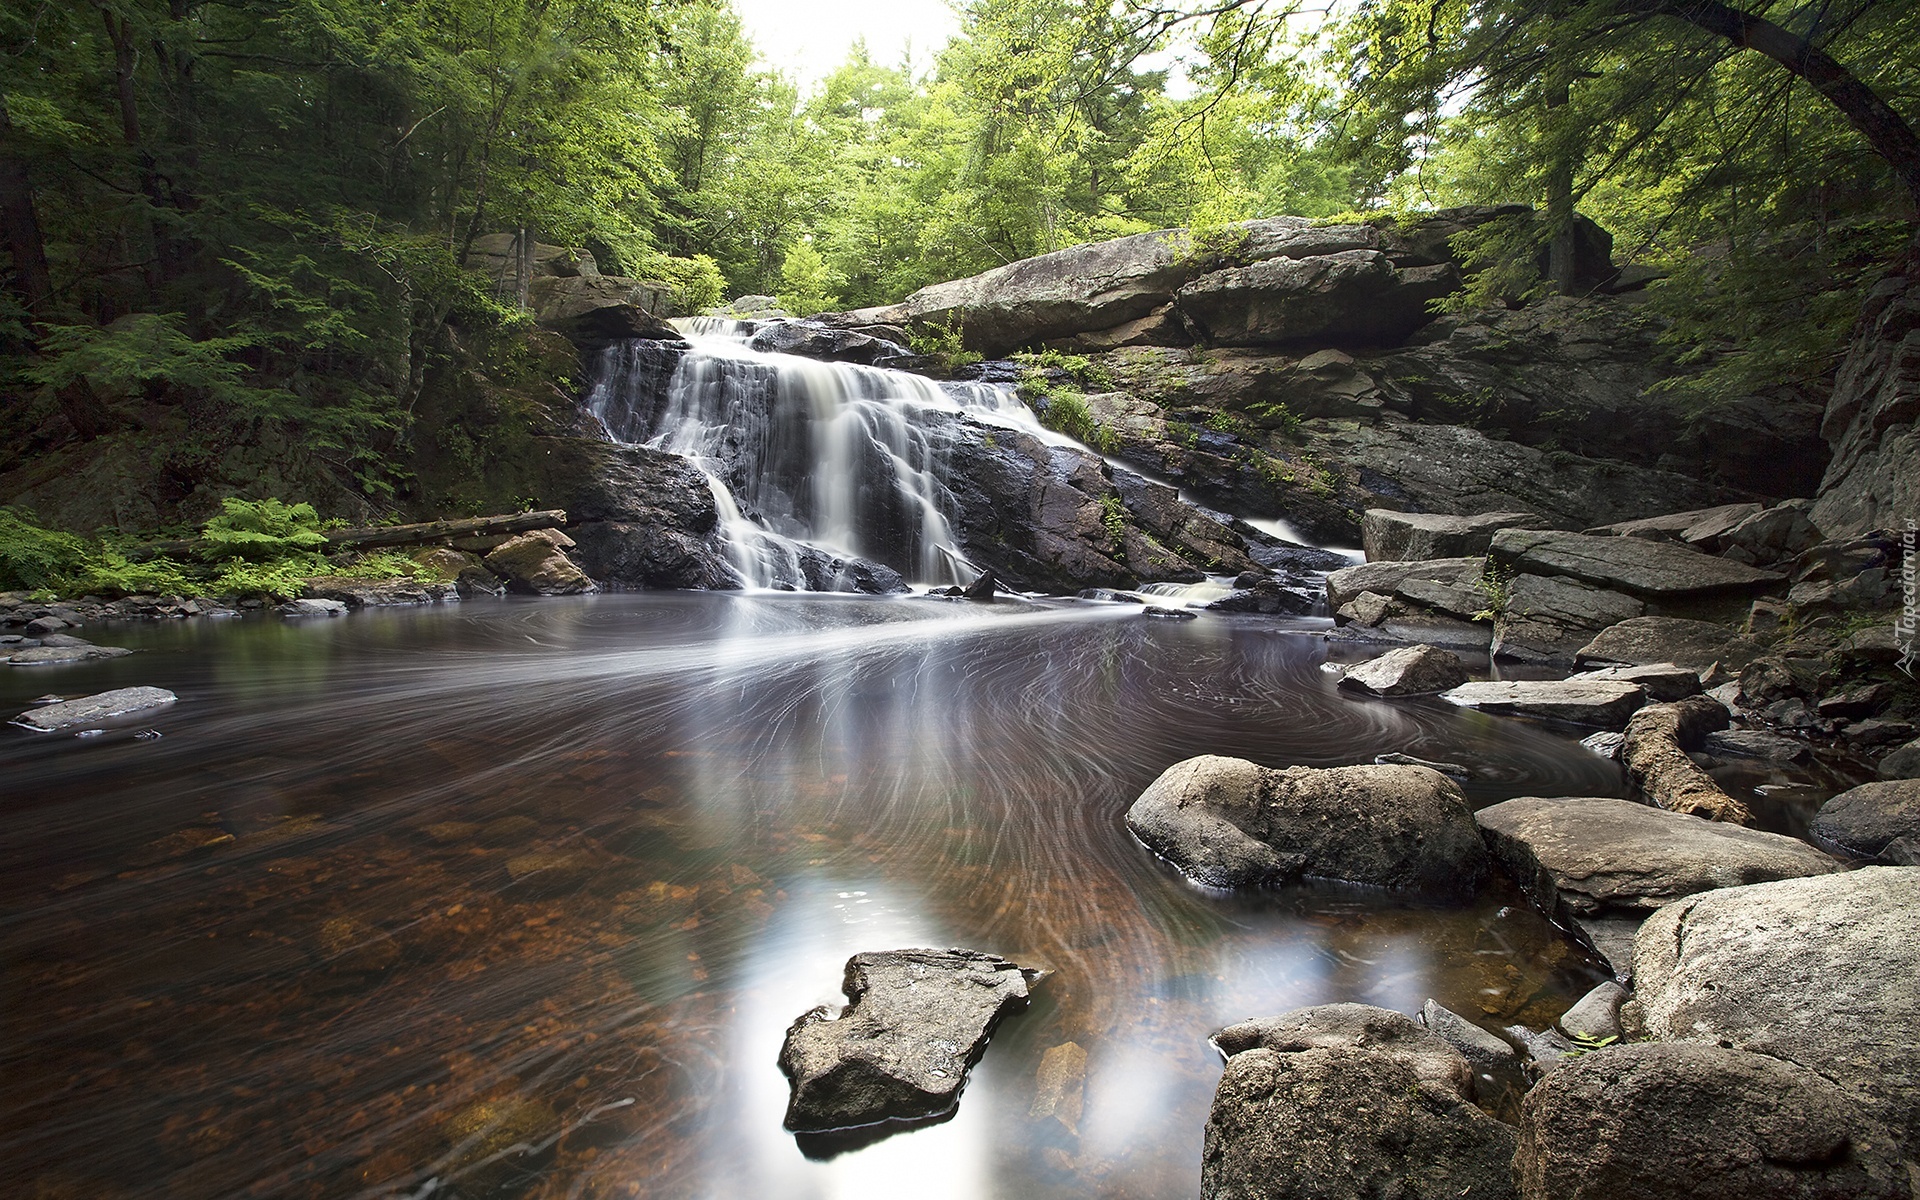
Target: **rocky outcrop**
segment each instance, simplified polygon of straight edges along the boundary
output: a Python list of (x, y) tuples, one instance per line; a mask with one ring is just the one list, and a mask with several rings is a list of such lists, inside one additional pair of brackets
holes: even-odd
[(1490, 681), (1466, 683), (1443, 694), (1442, 698), (1452, 703), (1494, 714), (1530, 717), (1545, 720), (1613, 729), (1623, 728), (1631, 715), (1646, 703), (1646, 692), (1636, 684), (1622, 681), (1541, 681)]
[(1651, 700), (1658, 702), (1676, 701), (1702, 693), (1703, 687), (1697, 671), (1665, 662), (1634, 666), (1623, 666), (1599, 668), (1569, 676), (1569, 680), (1602, 682), (1613, 681), (1633, 683), (1643, 688)]
[(1341, 686), (1384, 697), (1429, 694), (1445, 691), (1468, 681), (1466, 668), (1456, 654), (1424, 644), (1398, 649), (1346, 670), (1340, 681)]
[(1589, 917), (1618, 909), (1640, 914), (1702, 891), (1829, 873), (1840, 869), (1839, 863), (1798, 839), (1686, 816), (1626, 800), (1588, 797), (1549, 798), (1521, 797), (1483, 808), (1474, 815), (1497, 860), (1545, 913)]
[(1709, 892), (1668, 905), (1648, 918), (1633, 943), (1638, 1005), (1646, 1030), (1662, 1040), (1703, 1041), (1793, 1062), (1839, 1085), (1869, 1115), (1887, 1123), (1907, 1158), (1920, 1158), (1920, 1043), (1907, 1033), (1920, 1025), (1920, 941), (1912, 936), (1920, 911), (1920, 867), (1869, 867), (1860, 870)]
[(90, 725), (102, 721), (148, 711), (174, 703), (178, 699), (173, 692), (161, 688), (143, 686), (117, 689), (76, 699), (48, 704), (19, 713), (9, 722), (37, 732), (49, 732)]
[(1536, 528), (1541, 519), (1527, 512), (1502, 512), (1457, 516), (1429, 513), (1411, 513), (1382, 509), (1367, 509), (1362, 522), (1362, 544), (1369, 562), (1485, 556), (1495, 532), (1504, 528)]
[(850, 1003), (835, 1018), (825, 1006), (802, 1015), (788, 1031), (778, 1062), (792, 1084), (784, 1125), (791, 1131), (818, 1132), (889, 1121), (914, 1122), (942, 1115), (954, 1108), (971, 1067), (981, 1058), (994, 1028), (1007, 1015), (1025, 1008), (1037, 973), (999, 956), (968, 950), (911, 949), (857, 954), (847, 961), (843, 989)]
[(1699, 748), (1708, 734), (1727, 728), (1730, 717), (1724, 705), (1711, 697), (1697, 696), (1680, 701), (1651, 705), (1636, 712), (1627, 723), (1621, 757), (1634, 783), (1655, 803), (1664, 809), (1709, 820), (1744, 825), (1752, 822), (1752, 813), (1743, 802), (1729, 795), (1689, 757), (1689, 751)]
[(1854, 859), (1889, 861), (1911, 866), (1920, 854), (1920, 778), (1866, 783), (1833, 796), (1815, 815), (1808, 834), (1816, 841)]
[(921, 364), (920, 358), (900, 342), (866, 332), (837, 328), (813, 320), (780, 320), (757, 323), (748, 342), (749, 348), (762, 352), (791, 354), (820, 360), (899, 369), (912, 369)]
[(1489, 558), (1518, 573), (1563, 576), (1655, 601), (1671, 601), (1720, 593), (1747, 595), (1785, 581), (1781, 575), (1690, 550), (1679, 545), (1636, 538), (1606, 537), (1555, 531), (1506, 530), (1496, 534), (1490, 546)]
[(1522, 573), (1507, 580), (1494, 623), (1493, 654), (1504, 659), (1555, 665), (1572, 665), (1581, 648), (1605, 628), (1644, 614), (1646, 605), (1635, 597), (1574, 579)]
[(1366, 1005), (1337, 1003), (1228, 1027), (1213, 1038), (1228, 1060), (1208, 1118), (1202, 1157), (1202, 1196), (1207, 1200), (1280, 1200), (1300, 1197), (1345, 1200), (1390, 1196), (1413, 1200), (1504, 1200), (1515, 1195), (1510, 1170), (1514, 1141), (1513, 1131), (1474, 1105), (1474, 1077), (1469, 1063), (1440, 1037), (1400, 1014)]
[(523, 248), (516, 233), (496, 233), (475, 238), (466, 253), (465, 266), (482, 273), (497, 292), (514, 300), (524, 296), (538, 324), (586, 345), (625, 338), (677, 337), (662, 319), (669, 312), (668, 284), (602, 274), (594, 256), (587, 250), (535, 243)]
[(1512, 1174), (1524, 1200), (1748, 1200), (1763, 1196), (1775, 1200), (1896, 1200), (1912, 1194), (1897, 1142), (1883, 1125), (1860, 1112), (1846, 1092), (1814, 1071), (1758, 1053), (1692, 1042), (1609, 1047), (1574, 1058), (1534, 1087), (1524, 1103)]
[(1810, 516), (1828, 538), (1855, 538), (1878, 529), (1893, 529), (1920, 512), (1920, 254), (1910, 250), (1903, 262), (1873, 288), (1838, 373), (1820, 431), (1834, 452)]
[(1174, 309), (1199, 341), (1228, 346), (1271, 346), (1297, 344), (1395, 345), (1433, 318), (1426, 305), (1458, 289), (1461, 278), (1450, 264), (1397, 268), (1389, 256), (1377, 250), (1350, 249), (1298, 259), (1278, 258), (1210, 273), (1182, 286), (1174, 297)]
[(1485, 877), (1489, 859), (1457, 783), (1425, 767), (1367, 765), (1319, 769), (1302, 767), (1274, 770), (1240, 759), (1201, 755), (1169, 767), (1127, 810), (1127, 825), (1147, 848), (1165, 857), (1193, 881), (1217, 888), (1281, 883), (1302, 875), (1374, 885), (1435, 899), (1462, 899), (1474, 895)]
[(1576, 652), (1577, 662), (1640, 665), (1666, 663), (1701, 672), (1717, 664), (1727, 669), (1738, 670), (1760, 653), (1760, 646), (1718, 623), (1671, 617), (1645, 616), (1627, 619), (1606, 628)]

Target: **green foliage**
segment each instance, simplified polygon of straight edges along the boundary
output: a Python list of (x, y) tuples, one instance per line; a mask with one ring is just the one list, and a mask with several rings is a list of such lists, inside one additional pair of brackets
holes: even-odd
[(1481, 574), (1474, 584), (1474, 588), (1486, 601), (1485, 607), (1476, 611), (1470, 618), (1475, 621), (1492, 621), (1507, 611), (1511, 603), (1514, 572), (1509, 568), (1497, 565), (1490, 559), (1484, 564)]
[(1069, 391), (1052, 389), (1044, 392), (1041, 403), (1045, 404), (1039, 415), (1042, 425), (1078, 440), (1102, 454), (1116, 453), (1120, 447), (1119, 435), (1094, 418), (1083, 396)]
[(1282, 436), (1292, 441), (1298, 441), (1301, 430), (1301, 419), (1282, 400), (1256, 400), (1249, 406), (1251, 410), (1262, 423), (1279, 431)]
[(838, 304), (837, 282), (822, 256), (810, 241), (801, 241), (794, 244), (787, 252), (782, 263), (780, 280), (782, 289), (778, 296), (780, 307), (798, 316), (830, 311)]
[(917, 354), (933, 359), (936, 370), (950, 372), (958, 367), (982, 361), (982, 354), (964, 349), (964, 335), (959, 314), (955, 312), (945, 322), (916, 324), (909, 329), (910, 348)]
[(161, 314), (142, 313), (124, 317), (105, 328), (89, 325), (49, 325), (44, 328), (41, 347), (44, 358), (24, 373), (30, 381), (57, 389), (83, 381), (97, 392), (115, 397), (152, 396), (170, 391), (193, 391), (224, 400), (245, 395), (242, 382), (249, 368), (230, 357), (252, 345), (251, 337), (192, 339), (185, 331), (183, 313)]
[(27, 516), (11, 508), (0, 507), (0, 590), (55, 588), (85, 566), (89, 549), (84, 539), (65, 533), (45, 529), (33, 524)]
[(1124, 549), (1126, 532), (1129, 524), (1128, 514), (1119, 496), (1112, 494), (1101, 497), (1102, 524), (1108, 538), (1109, 544), (1116, 552)]
[(262, 562), (314, 552), (327, 545), (325, 535), (320, 532), (317, 512), (305, 502), (288, 505), (274, 498), (254, 502), (230, 497), (222, 502), (222, 512), (204, 523), (202, 530), (204, 549), (201, 556), (209, 561), (240, 559)]
[(715, 260), (702, 253), (689, 258), (679, 258), (663, 254), (652, 253), (639, 260), (634, 273), (641, 278), (661, 280), (669, 285), (672, 310), (677, 315), (698, 314), (719, 304), (724, 295), (725, 281)]

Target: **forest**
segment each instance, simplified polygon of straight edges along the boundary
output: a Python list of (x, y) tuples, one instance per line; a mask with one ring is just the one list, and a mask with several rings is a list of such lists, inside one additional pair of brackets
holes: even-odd
[(921, 286), (1077, 243), (1181, 225), (1203, 232), (1254, 216), (1410, 213), (1463, 203), (1526, 203), (1542, 218), (1476, 232), (1474, 285), (1454, 305), (1554, 288), (1532, 265), (1570, 236), (1576, 211), (1613, 232), (1616, 258), (1667, 276), (1654, 293), (1680, 355), (1711, 361), (1676, 404), (1828, 376), (1864, 293), (1909, 239), (1920, 178), (1920, 145), (1903, 115), (1920, 103), (1920, 11), (1874, 0), (1728, 7), (1713, 0), (1372, 0), (1320, 9), (1278, 0), (967, 0), (960, 32), (923, 72), (874, 60), (861, 44), (816, 88), (769, 71), (722, 0), (292, 0), (106, 0), (85, 4), (11, 0), (0, 17), (0, 186), (7, 269), (0, 295), (0, 387), (8, 445), (0, 471), (16, 470), (46, 448), (128, 427), (143, 404), (186, 409), (202, 460), (262, 438), (305, 446), (341, 486), (381, 509), (405, 494), (407, 445), (423, 387), (467, 345), (525, 323), (520, 307), (469, 265), (476, 238), (502, 230), (591, 251), (605, 271), (664, 282), (682, 313), (745, 294), (770, 294), (799, 314), (892, 302)]

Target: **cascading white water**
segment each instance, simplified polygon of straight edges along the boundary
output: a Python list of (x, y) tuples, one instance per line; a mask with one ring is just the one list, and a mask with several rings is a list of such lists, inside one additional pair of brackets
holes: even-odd
[(977, 575), (959, 549), (949, 518), (952, 498), (943, 479), (961, 416), (1041, 434), (1038, 424), (1010, 388), (986, 384), (943, 384), (908, 373), (757, 351), (748, 347), (752, 323), (693, 317), (676, 323), (691, 344), (663, 389), (658, 385), (658, 354), (633, 341), (609, 347), (586, 406), (613, 440), (647, 445), (687, 457), (708, 475), (733, 563), (749, 586), (807, 589), (809, 548), (880, 562), (924, 583), (966, 583)]

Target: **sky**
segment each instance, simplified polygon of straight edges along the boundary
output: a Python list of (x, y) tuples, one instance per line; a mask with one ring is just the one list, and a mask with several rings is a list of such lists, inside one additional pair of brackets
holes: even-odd
[(915, 65), (923, 69), (960, 25), (945, 0), (733, 0), (733, 6), (742, 19), (748, 36), (768, 64), (796, 79), (804, 89), (827, 75), (843, 63), (855, 38), (865, 37), (873, 61), (895, 65), (910, 42)]

